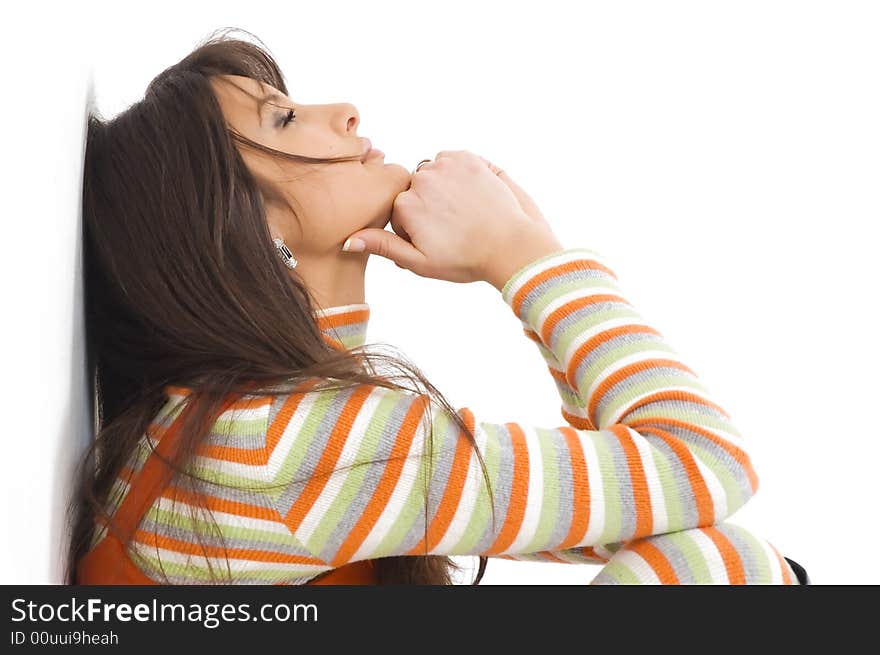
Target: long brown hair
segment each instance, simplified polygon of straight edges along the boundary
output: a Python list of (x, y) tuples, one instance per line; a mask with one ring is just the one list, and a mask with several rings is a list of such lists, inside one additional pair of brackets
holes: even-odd
[[(305, 285), (275, 256), (263, 202), (280, 196), (267, 180), (256, 179), (245, 165), (235, 143), (296, 161), (331, 163), (353, 158), (317, 159), (277, 151), (245, 138), (227, 124), (208, 78), (222, 74), (251, 77), (288, 93), (281, 71), (268, 50), (245, 39), (232, 38), (226, 28), (211, 35), (182, 60), (163, 71), (150, 82), (143, 98), (109, 121), (92, 112), (88, 119), (83, 188), (84, 258), (87, 358), (96, 401), (96, 436), (79, 464), (68, 516), (73, 525), (66, 572), (67, 584), (76, 583), (76, 563), (89, 549), (96, 519), (112, 524), (114, 514), (107, 501), (114, 482), (166, 400), (166, 385), (183, 386), (193, 391), (182, 400), (187, 415), (175, 453), (165, 461), (192, 490), (199, 478), (186, 466), (228, 400), (257, 390), (268, 395), (291, 392), (306, 380), (319, 380), (316, 388), (337, 389), (366, 384), (424, 394), (444, 408), (476, 449), (475, 437), (466, 422), (412, 362), (367, 346), (338, 350), (325, 342), (312, 312), (320, 306)], [(451, 570), (460, 568), (449, 557), (424, 554), (377, 559), (379, 578), (382, 584), (452, 584)], [(482, 578), (487, 560), (482, 556), (474, 585)], [(492, 493), (485, 462), (477, 450), (485, 481)], [(427, 435), (425, 453), (431, 453), (432, 434)], [(212, 581), (218, 580), (206, 557)]]

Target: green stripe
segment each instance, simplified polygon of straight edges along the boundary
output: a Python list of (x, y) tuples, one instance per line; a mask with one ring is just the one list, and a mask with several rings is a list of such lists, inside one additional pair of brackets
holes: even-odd
[[(494, 527), (492, 526), (491, 503), (482, 469), (478, 469), (479, 476), (478, 497), (471, 516), (463, 535), (455, 545), (452, 551), (458, 554), (477, 554), (476, 549), (481, 538), (489, 528), (493, 527), (492, 534), (497, 535), (503, 525), (504, 514), (496, 510)], [(477, 421), (479, 430), (485, 432), (487, 438), (483, 456), (492, 490), (495, 494), (496, 505), (498, 501), (498, 480), (500, 472), (501, 453), (499, 437), (496, 426), (490, 423)]]
[[(560, 521), (558, 485), (560, 476), (555, 445), (559, 441), (553, 439), (554, 431), (540, 428), (535, 428), (539, 453), (529, 452), (530, 457), (540, 456), (543, 469), (543, 493), (540, 517), (539, 523), (534, 537), (526, 546), (527, 551), (538, 551), (552, 548), (555, 544), (550, 543), (554, 527)], [(564, 443), (561, 447), (565, 448)]]
[[(346, 517), (346, 511), (353, 501), (365, 493), (364, 482), (368, 472), (377, 467), (384, 469), (388, 464), (365, 464), (378, 458), (377, 452), (384, 432), (389, 423), (390, 414), (398, 403), (398, 398), (390, 394), (385, 394), (378, 402), (363, 434), (355, 458), (357, 464), (344, 473), (335, 473), (326, 483), (341, 488), (326, 512), (322, 516), (316, 529), (307, 543), (310, 552), (320, 553), (339, 526), (340, 522)], [(344, 476), (344, 480), (340, 481), (340, 476)]]

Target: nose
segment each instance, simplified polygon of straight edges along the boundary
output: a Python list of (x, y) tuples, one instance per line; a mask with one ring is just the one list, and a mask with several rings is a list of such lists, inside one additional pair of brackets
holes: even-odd
[(359, 113), (355, 105), (348, 103), (340, 103), (340, 109), (337, 115), (341, 117), (341, 123), (343, 127), (343, 133), (347, 134), (351, 134), (355, 132), (360, 121)]

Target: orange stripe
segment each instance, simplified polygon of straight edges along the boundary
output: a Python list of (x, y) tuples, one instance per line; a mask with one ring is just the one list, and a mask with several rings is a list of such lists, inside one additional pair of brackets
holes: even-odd
[(523, 331), (526, 337), (531, 340), (538, 344), (547, 347), (541, 340), (538, 334), (532, 329), (524, 326)]
[(522, 304), (524, 300), (532, 290), (547, 280), (571, 272), (594, 269), (604, 271), (616, 280), (617, 276), (606, 266), (584, 254), (581, 259), (567, 262), (549, 268), (535, 275), (524, 284), (520, 288), (513, 296), (511, 304), (514, 311), (518, 316)]
[(528, 450), (526, 446), (526, 438), (520, 426), (516, 422), (505, 423), (510, 433), (510, 440), (513, 452), (513, 467), (511, 495), (504, 524), (496, 540), (486, 551), (485, 555), (502, 552), (507, 549), (517, 536), (525, 515), (529, 481), (529, 467)]
[(564, 419), (574, 428), (586, 430), (596, 430), (595, 425), (591, 422), (589, 418), (576, 415), (566, 410), (564, 406), (561, 409), (561, 413)]
[(267, 463), (269, 457), (278, 444), (292, 417), (306, 393), (311, 389), (316, 386), (318, 382), (317, 378), (310, 378), (297, 388), (294, 393), (289, 394), (282, 405), (271, 424), (267, 430), (265, 458), (258, 460), (262, 463)]
[[(408, 552), (412, 555), (427, 554), (441, 541), (451, 523), (462, 497), (471, 459), (471, 452), (472, 444), (461, 430), (457, 440), (456, 448), (451, 469), (442, 500), (429, 526), (428, 532), (429, 538), (426, 546), (424, 537)], [(461, 408), (460, 412), (468, 428), (473, 432), (475, 424), (474, 414), (467, 408)]]
[(725, 535), (716, 528), (710, 526), (703, 528), (703, 532), (710, 537), (720, 552), (726, 568), (730, 584), (735, 585), (744, 585), (746, 582), (744, 569), (739, 555), (735, 548)]
[(629, 305), (625, 298), (616, 294), (604, 293), (583, 297), (579, 297), (567, 302), (556, 309), (549, 315), (545, 319), (540, 328), (540, 335), (543, 342), (549, 344), (552, 333), (557, 324), (562, 320), (570, 316), (583, 307), (610, 302), (617, 302)]
[(220, 498), (206, 493), (196, 493), (175, 484), (169, 484), (159, 496), (170, 501), (197, 506), (200, 500), (207, 509), (236, 515), (243, 517), (271, 521), (279, 521), (280, 517), (277, 511), (273, 508)]
[(768, 542), (768, 544), (774, 553), (782, 570), (783, 584), (786, 585), (799, 584), (799, 580), (796, 584), (793, 581), (790, 572), (790, 567), (783, 557), (773, 545)]
[(571, 562), (558, 556), (552, 551), (544, 551), (538, 554), (542, 556), (542, 558), (550, 562), (570, 564)]
[(332, 566), (339, 566), (351, 560), (373, 528), (384, 510), (402, 472), (406, 457), (425, 411), (428, 400), (425, 394), (419, 394), (410, 406), (400, 428), (392, 450), (379, 482), (370, 500), (358, 520), (333, 558)]
[(640, 539), (635, 541), (628, 546), (629, 550), (638, 554), (648, 563), (663, 585), (676, 585), (680, 584), (674, 569), (662, 551), (654, 544), (648, 540), (644, 539)]
[(367, 397), (371, 393), (372, 387), (368, 385), (362, 385), (357, 387), (347, 401), (338, 419), (335, 423), (331, 434), (312, 475), (307, 482), (284, 518), (284, 520), (291, 532), (295, 532), (325, 487), (329, 478), (337, 463), (350, 434), (355, 419)]
[(125, 545), (135, 532), (144, 513), (171, 477), (173, 470), (165, 464), (165, 460), (170, 459), (174, 451), (183, 418), (183, 411), (168, 428), (159, 430), (161, 438), (153, 451), (130, 484), (128, 492), (120, 505), (115, 511), (112, 524), (109, 528), (110, 532)]
[(615, 434), (624, 452), (629, 469), (632, 494), (636, 512), (636, 523), (635, 532), (628, 538), (633, 539), (652, 534), (653, 530), (653, 520), (651, 499), (640, 453), (632, 437), (625, 426), (619, 425), (613, 425), (607, 429)]
[(355, 324), (367, 322), (369, 318), (369, 308), (362, 308), (329, 315), (316, 315), (317, 326), (322, 330)]
[[(292, 415), (303, 398), (304, 391), (318, 383), (316, 379), (308, 379), (289, 394), (273, 423), (268, 430), (264, 447), (257, 449), (250, 449), (218, 444), (198, 444), (196, 451), (196, 455), (246, 465), (265, 466), (279, 440), (284, 428)], [(273, 397), (265, 396), (266, 404), (271, 404)]]
[(313, 557), (287, 554), (276, 551), (268, 551), (244, 548), (227, 548), (206, 544), (202, 545), (188, 541), (172, 538), (150, 531), (138, 529), (135, 534), (135, 539), (140, 543), (148, 546), (161, 548), (179, 553), (204, 557), (221, 557), (225, 558), (227, 554), (234, 558), (258, 561), (314, 565), (326, 565), (322, 561)]
[(570, 388), (570, 385), (568, 385), (568, 381), (564, 372), (553, 367), (549, 365), (547, 367), (550, 374), (556, 381)]
[(582, 556), (586, 558), (591, 558), (596, 560), (600, 562), (607, 563), (611, 558), (601, 555), (595, 551), (594, 547), (584, 547), (579, 549)]
[(663, 440), (673, 451), (680, 461), (687, 475), (696, 503), (698, 514), (698, 526), (712, 525), (715, 521), (714, 503), (706, 483), (703, 479), (692, 453), (681, 441), (662, 429), (651, 427), (643, 427), (639, 432), (654, 434)]
[(732, 456), (743, 468), (747, 473), (753, 493), (757, 491), (759, 484), (759, 480), (748, 455), (734, 444), (695, 424), (668, 417), (659, 416), (655, 417), (647, 417), (627, 422), (630, 427), (644, 431), (644, 425), (655, 426), (659, 424), (680, 427), (698, 434), (720, 447)]
[(659, 332), (650, 326), (635, 324), (630, 324), (610, 328), (601, 332), (580, 345), (573, 354), (567, 368), (566, 373), (567, 380), (573, 389), (577, 389), (577, 381), (575, 378), (576, 371), (585, 357), (586, 357), (597, 348), (612, 339), (625, 334), (654, 334), (658, 336), (662, 336)]
[(596, 409), (603, 397), (612, 387), (628, 377), (643, 371), (647, 371), (657, 367), (674, 368), (693, 374), (693, 371), (683, 364), (674, 360), (662, 358), (651, 358), (633, 363), (613, 372), (598, 385), (590, 400), (587, 413), (591, 416), (595, 415)]
[(565, 440), (568, 449), (572, 480), (572, 502), (573, 512), (569, 531), (558, 547), (560, 550), (571, 547), (580, 542), (584, 537), (588, 529), (590, 520), (590, 503), (591, 499), (590, 484), (587, 466), (578, 434), (572, 428), (563, 427), (558, 428)]
[(662, 400), (680, 400), (700, 404), (713, 409), (722, 414), (726, 419), (730, 420), (730, 417), (722, 407), (711, 401), (694, 393), (687, 391), (675, 389), (662, 390), (638, 400), (629, 406), (626, 413), (621, 416), (620, 422), (624, 422), (623, 419), (631, 413), (644, 406)]

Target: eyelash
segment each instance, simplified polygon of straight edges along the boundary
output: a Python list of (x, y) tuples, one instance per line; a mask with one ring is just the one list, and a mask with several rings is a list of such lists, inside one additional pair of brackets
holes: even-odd
[(285, 116), (281, 119), (280, 124), (282, 128), (287, 126), (290, 122), (294, 120), (295, 116), (295, 110), (290, 109)]

